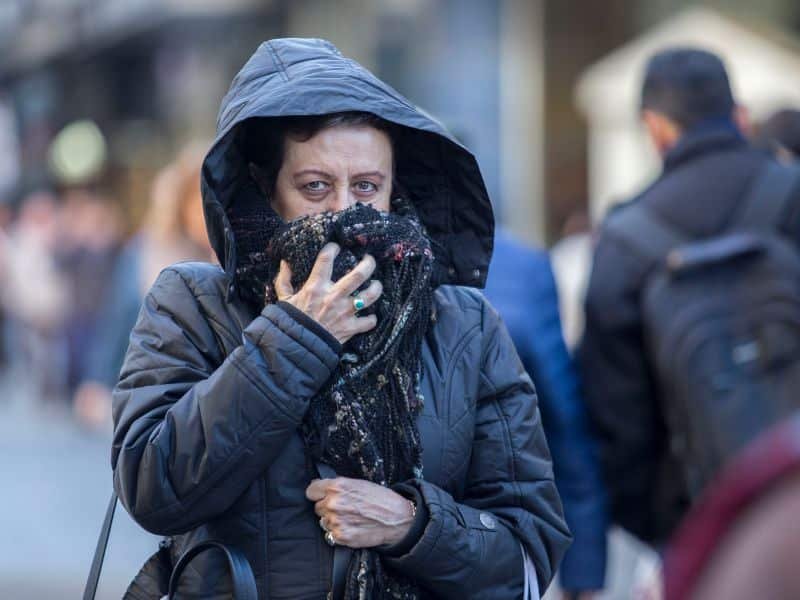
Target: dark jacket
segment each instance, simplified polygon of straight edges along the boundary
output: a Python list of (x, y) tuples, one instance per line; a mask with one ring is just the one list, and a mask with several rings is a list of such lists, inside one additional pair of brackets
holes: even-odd
[[(321, 389), (338, 364), (341, 347), (323, 328), (289, 305), (269, 305), (258, 315), (238, 298), (233, 272), (235, 240), (229, 217), (231, 210), (249, 201), (265, 201), (255, 195), (239, 150), (237, 134), (247, 118), (366, 109), (405, 127), (396, 166), (433, 240), (439, 283), (481, 284), (490, 258), (492, 227), (491, 208), (474, 157), (450, 138), (441, 127), (325, 41), (277, 40), (263, 44), (236, 78), (220, 112), (219, 135), (203, 166), (204, 205), (210, 238), (224, 269), (199, 263), (180, 264), (163, 272), (144, 302), (114, 397), (115, 431), (112, 456), (115, 486), (125, 507), (142, 526), (155, 533), (177, 535), (177, 549), (210, 537), (243, 550), (252, 566), (262, 598), (324, 599), (331, 585), (332, 555), (304, 489), (318, 473), (308, 461), (298, 429), (311, 398)], [(569, 541), (532, 386), (497, 315), (476, 290), (441, 284), (435, 294), (436, 319), (423, 345), (423, 411), (418, 421), (423, 447), (424, 479), (407, 482), (423, 504), (419, 537), (382, 550), (385, 564), (417, 580), (426, 598), (512, 598), (521, 596), (523, 577), (521, 542), (530, 554), (542, 589), (547, 585)], [(227, 575), (219, 555), (200, 555), (183, 577), (180, 597), (229, 598)]]
[(575, 540), (561, 563), (560, 580), (562, 588), (573, 591), (602, 589), (604, 582), (606, 559), (606, 538), (607, 520), (605, 492), (594, 441), (589, 432), (585, 405), (576, 368), (564, 342), (555, 281), (547, 252), (524, 245), (502, 230), (498, 230), (485, 294), (505, 322), (520, 358), (527, 371), (535, 382), (544, 428), (552, 455), (557, 486), (562, 499), (566, 518)]
[[(580, 361), (591, 418), (600, 438), (602, 462), (608, 486), (613, 520), (644, 540), (657, 544), (667, 537), (685, 511), (688, 501), (681, 469), (668, 450), (665, 424), (660, 404), (669, 400), (661, 398), (644, 342), (639, 302), (639, 295), (650, 266), (647, 261), (601, 230), (595, 251), (594, 264), (586, 298), (586, 330), (580, 353)], [(618, 210), (649, 210), (690, 239), (709, 237), (725, 231), (755, 179), (771, 158), (766, 154), (749, 146), (731, 124), (711, 124), (685, 136), (665, 158), (663, 173), (656, 182), (629, 205)], [(800, 189), (795, 192), (796, 199), (783, 219), (785, 232), (800, 240)]]

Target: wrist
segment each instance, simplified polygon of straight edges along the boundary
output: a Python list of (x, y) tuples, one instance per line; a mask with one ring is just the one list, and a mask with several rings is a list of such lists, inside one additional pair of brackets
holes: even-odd
[(417, 509), (416, 505), (413, 501), (402, 497), (402, 508), (398, 509), (399, 518), (397, 524), (389, 529), (383, 541), (383, 545), (391, 546), (397, 544), (407, 536), (417, 515)]
[(281, 300), (275, 303), (295, 320), (307, 329), (311, 331), (321, 339), (327, 343), (335, 353), (341, 354), (342, 350), (342, 346), (338, 339), (326, 328), (307, 313), (290, 302)]
[(429, 521), (429, 513), (422, 496), (412, 484), (405, 482), (393, 486), (393, 490), (407, 501), (412, 501), (406, 505), (412, 518), (405, 530), (405, 536), (394, 543), (387, 543), (377, 548), (386, 557), (399, 557), (409, 553), (422, 537)]

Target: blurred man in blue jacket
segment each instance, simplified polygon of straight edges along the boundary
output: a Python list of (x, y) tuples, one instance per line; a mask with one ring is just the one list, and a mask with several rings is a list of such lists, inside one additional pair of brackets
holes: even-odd
[(604, 586), (607, 518), (605, 496), (598, 463), (589, 433), (584, 404), (580, 391), (580, 382), (562, 336), (555, 282), (547, 252), (527, 247), (513, 239), (508, 233), (498, 230), (485, 293), (505, 322), (524, 365), (536, 385), (544, 427), (552, 455), (557, 486), (561, 494), (567, 521), (575, 539), (561, 564), (560, 581), (565, 598), (585, 600)]

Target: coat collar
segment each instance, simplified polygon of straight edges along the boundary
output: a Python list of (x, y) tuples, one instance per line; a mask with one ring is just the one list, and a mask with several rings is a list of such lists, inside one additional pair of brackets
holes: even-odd
[(703, 121), (682, 136), (678, 142), (664, 157), (664, 172), (666, 173), (685, 163), (710, 153), (730, 149), (745, 147), (747, 142), (741, 132), (729, 118)]

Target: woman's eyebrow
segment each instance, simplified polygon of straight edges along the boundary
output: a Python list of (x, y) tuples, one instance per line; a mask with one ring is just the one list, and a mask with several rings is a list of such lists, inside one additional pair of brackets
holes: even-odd
[(373, 177), (378, 178), (382, 180), (386, 179), (386, 175), (381, 171), (369, 171), (367, 172), (356, 173), (351, 177), (356, 178), (366, 178)]
[(329, 173), (321, 170), (313, 169), (304, 169), (293, 174), (293, 178), (297, 179), (298, 178), (307, 175), (312, 175), (321, 176), (327, 178), (332, 178), (332, 175)]

